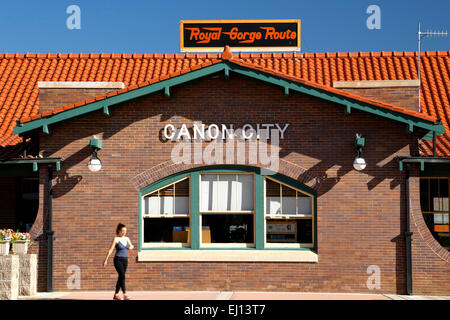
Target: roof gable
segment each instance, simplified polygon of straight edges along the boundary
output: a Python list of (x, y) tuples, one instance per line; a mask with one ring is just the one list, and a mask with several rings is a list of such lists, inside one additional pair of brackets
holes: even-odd
[(234, 72), (279, 86), (284, 89), (285, 94), (289, 94), (290, 90), (295, 91), (339, 104), (345, 106), (345, 110), (349, 115), (352, 108), (399, 122), (404, 123), (411, 133), (415, 126), (427, 131), (426, 139), (435, 131), (439, 136), (445, 131), (443, 126), (435, 123), (435, 118), (427, 115), (371, 99), (366, 98), (341, 90), (321, 85), (308, 81), (290, 76), (232, 58), (232, 56), (225, 51), (223, 60), (216, 59), (212, 62), (208, 62), (146, 82), (119, 90), (74, 104), (58, 108), (52, 111), (24, 119), (24, 123), (19, 123), (14, 129), (14, 134), (22, 135), (27, 132), (39, 129), (46, 133), (50, 133), (49, 127), (53, 124), (99, 110), (109, 115), (109, 108), (114, 105), (152, 93), (163, 91), (166, 95), (170, 95), (170, 88), (177, 85), (184, 83), (222, 71), (228, 76), (230, 72)]

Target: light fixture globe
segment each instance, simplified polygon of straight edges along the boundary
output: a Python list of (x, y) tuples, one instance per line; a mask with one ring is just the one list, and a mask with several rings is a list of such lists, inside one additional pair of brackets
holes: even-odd
[(361, 157), (356, 157), (353, 163), (353, 166), (355, 170), (360, 171), (365, 169), (366, 165), (367, 165), (365, 160)]
[(88, 167), (91, 172), (95, 172), (99, 171), (102, 167), (102, 165), (101, 160), (96, 157), (92, 157), (89, 162), (88, 165)]

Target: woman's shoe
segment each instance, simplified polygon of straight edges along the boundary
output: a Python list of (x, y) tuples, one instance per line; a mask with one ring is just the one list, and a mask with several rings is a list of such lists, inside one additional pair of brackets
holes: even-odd
[(119, 295), (115, 294), (113, 297), (113, 300), (122, 300)]
[(131, 298), (129, 296), (125, 295), (123, 295), (123, 300), (131, 300)]

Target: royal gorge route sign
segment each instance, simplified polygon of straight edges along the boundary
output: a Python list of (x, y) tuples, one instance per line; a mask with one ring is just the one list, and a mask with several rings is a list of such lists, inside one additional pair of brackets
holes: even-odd
[(222, 51), (227, 44), (231, 50), (240, 51), (300, 51), (300, 20), (225, 20), (201, 21), (197, 20), (193, 21), (182, 20), (180, 23), (180, 46), (182, 52), (213, 52)]

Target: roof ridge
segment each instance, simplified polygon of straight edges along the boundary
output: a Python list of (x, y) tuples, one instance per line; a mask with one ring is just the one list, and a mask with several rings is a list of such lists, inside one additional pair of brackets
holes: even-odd
[[(154, 58), (171, 59), (202, 58), (209, 59), (220, 58), (221, 53), (157, 53), (107, 53), (103, 52), (99, 53), (92, 52), (88, 53), (74, 53), (70, 52), (48, 53), (29, 52), (23, 53), (6, 53), (0, 53), (0, 59), (13, 59), (36, 58), (59, 59), (100, 59), (104, 58), (111, 59), (143, 59)], [(251, 53), (251, 57), (268, 58), (318, 58), (341, 57), (366, 57), (375, 55), (384, 57), (395, 56), (399, 57), (404, 56), (417, 56), (418, 51), (399, 51), (393, 50), (391, 51), (352, 51), (342, 52), (338, 51), (312, 52), (258, 52), (254, 53), (240, 52), (233, 52), (238, 58), (248, 58)], [(425, 56), (450, 56), (450, 50), (445, 51), (437, 50), (428, 50), (420, 52)]]
[(164, 59), (184, 59), (188, 56), (191, 56), (193, 58), (199, 58), (212, 59), (220, 57), (221, 53), (187, 53), (189, 52), (181, 53), (112, 53), (96, 53), (92, 52), (88, 53), (74, 53), (70, 52), (62, 53), (40, 53), (36, 52), (34, 53), (29, 52), (25, 53), (0, 53), (0, 59), (22, 58), (44, 58), (51, 59), (55, 58), (60, 59), (74, 58), (83, 59), (97, 59), (101, 58), (116, 59), (143, 59), (148, 58), (161, 57)]

